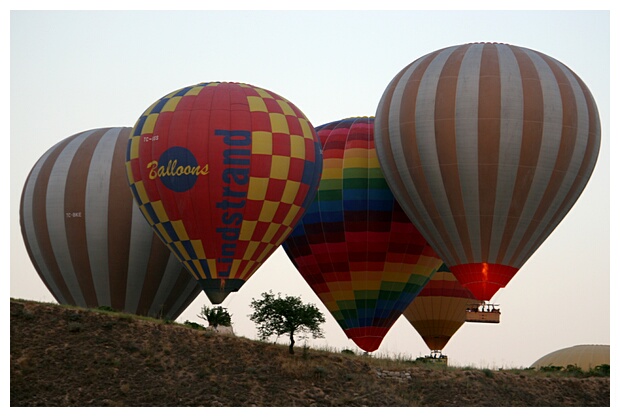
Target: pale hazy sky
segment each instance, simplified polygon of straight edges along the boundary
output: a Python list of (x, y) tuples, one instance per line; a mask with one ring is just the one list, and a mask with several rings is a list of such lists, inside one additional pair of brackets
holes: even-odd
[[(587, 187), (569, 214), (511, 281), (491, 301), (501, 304), (501, 325), (465, 323), (444, 349), (452, 365), (484, 367), (527, 367), (550, 351), (581, 344), (610, 344), (610, 196), (610, 49), (610, 1), (594, 1), (587, 5), (604, 9), (599, 11), (451, 11), (352, 11), (10, 11), (10, 297), (54, 302), (35, 271), (27, 255), (19, 227), (19, 201), (26, 176), (40, 156), (53, 145), (72, 134), (99, 127), (131, 126), (151, 103), (173, 90), (205, 81), (239, 81), (266, 88), (290, 100), (304, 112), (314, 126), (351, 116), (373, 116), (386, 85), (405, 65), (430, 52), (448, 46), (478, 41), (501, 42), (533, 49), (556, 58), (577, 73), (591, 90), (599, 108), (602, 127), (602, 142), (597, 165)], [(250, 300), (271, 289), (318, 305), (326, 315), (325, 337), (308, 343), (337, 350), (356, 349), (280, 248), (238, 292), (229, 296), (223, 304), (231, 312), (236, 334), (256, 339), (255, 325), (248, 319)], [(421, 338), (402, 316), (385, 338), (376, 354), (415, 358), (430, 353)], [(202, 293), (177, 321), (199, 321), (196, 315), (208, 299)], [(552, 7), (545, 0), (532, 7)], [(23, 2), (11, 2), (14, 8), (23, 8)]]

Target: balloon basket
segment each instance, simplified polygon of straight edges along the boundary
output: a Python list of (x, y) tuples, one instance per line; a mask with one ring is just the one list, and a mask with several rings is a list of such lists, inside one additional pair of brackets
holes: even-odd
[(448, 366), (448, 358), (446, 355), (442, 354), (441, 350), (431, 350), (431, 354), (426, 356), (417, 358), (416, 362), (435, 364), (444, 366)]
[(488, 323), (493, 323), (498, 324), (500, 321), (500, 312), (498, 304), (493, 304), (484, 303), (480, 304), (473, 304), (469, 305), (466, 309), (465, 316), (466, 314), (465, 322)]

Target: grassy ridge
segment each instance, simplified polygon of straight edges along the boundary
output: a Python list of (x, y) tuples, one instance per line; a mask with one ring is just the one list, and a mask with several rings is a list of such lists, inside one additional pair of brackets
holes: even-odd
[(610, 378), (601, 374), (567, 372), (562, 370), (499, 370), (441, 367), (404, 360), (396, 360), (321, 350), (297, 348), (295, 355), (290, 355), (286, 346), (201, 330), (178, 324), (120, 313), (84, 309), (20, 300), (11, 300), (11, 406), (259, 406), (332, 406), (610, 406)]

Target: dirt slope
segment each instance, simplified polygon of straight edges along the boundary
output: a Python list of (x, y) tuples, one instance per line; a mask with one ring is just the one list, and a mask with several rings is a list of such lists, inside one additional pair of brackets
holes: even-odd
[(289, 355), (286, 347), (233, 336), (191, 329), (185, 326), (154, 320), (145, 320), (134, 316), (17, 300), (11, 300), (10, 406), (260, 406), (370, 406), (375, 407), (398, 406), (610, 406), (610, 377), (572, 377), (527, 370), (491, 371), (487, 370), (448, 368), (391, 361), (297, 348), (295, 355)]

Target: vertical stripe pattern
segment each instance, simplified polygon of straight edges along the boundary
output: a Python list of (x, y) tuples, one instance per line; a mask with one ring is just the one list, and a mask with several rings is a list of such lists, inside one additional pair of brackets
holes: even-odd
[(477, 305), (477, 301), (469, 290), (460, 285), (456, 278), (444, 263), (403, 313), (405, 317), (420, 335), (430, 350), (441, 351), (465, 322), (466, 307), (471, 304)]
[(125, 154), (131, 128), (102, 128), (82, 132), (59, 142), (41, 157), (30, 172), (23, 189), (20, 207), (20, 222), (23, 239), (32, 262), (40, 277), (58, 302), (88, 308), (107, 306), (129, 313), (176, 319), (200, 292), (200, 287), (153, 232), (134, 202), (126, 179)]
[(587, 87), (571, 70), (553, 58), (529, 49), (504, 44), (476, 43), (446, 48), (421, 57), (403, 69), (387, 87), (377, 109), (375, 132), (377, 153), (389, 185), (408, 215), (460, 281), (470, 281), (475, 296), (486, 300), (509, 280), (548, 236), (575, 203), (593, 171), (600, 145), (600, 123), (596, 105)]

